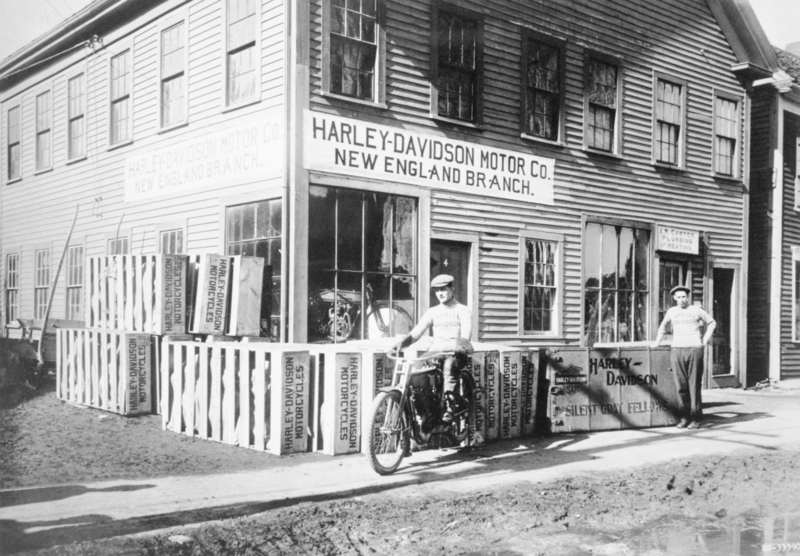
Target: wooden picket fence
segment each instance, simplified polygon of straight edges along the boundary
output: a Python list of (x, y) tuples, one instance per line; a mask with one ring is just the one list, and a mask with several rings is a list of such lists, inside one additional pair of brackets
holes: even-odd
[(113, 255), (87, 258), (85, 318), (87, 327), (92, 328), (121, 330), (162, 335), (169, 334), (181, 334), (187, 332), (187, 318), (189, 297), (188, 270), (189, 257), (183, 255)]
[(157, 364), (157, 347), (159, 339), (148, 334), (94, 329), (57, 329), (57, 352), (56, 395), (60, 399), (124, 415), (134, 415), (152, 412), (158, 394), (152, 381), (153, 371)]
[(222, 343), (202, 343), (190, 341), (173, 341), (166, 337), (162, 345), (161, 372), (161, 408), (163, 429), (177, 433), (278, 454), (308, 451), (310, 360), (309, 351), (279, 344), (226, 342)]

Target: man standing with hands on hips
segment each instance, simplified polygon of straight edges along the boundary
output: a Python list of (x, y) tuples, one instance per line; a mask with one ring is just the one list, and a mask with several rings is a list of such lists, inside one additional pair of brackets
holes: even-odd
[(667, 325), (671, 323), (673, 337), (670, 356), (670, 364), (675, 378), (678, 395), (680, 420), (676, 426), (682, 428), (698, 429), (702, 420), (701, 389), (703, 370), (704, 348), (712, 337), (717, 322), (699, 306), (689, 306), (689, 295), (691, 291), (687, 286), (676, 286), (670, 291), (677, 304), (668, 310), (660, 326), (652, 347), (658, 347), (666, 331)]

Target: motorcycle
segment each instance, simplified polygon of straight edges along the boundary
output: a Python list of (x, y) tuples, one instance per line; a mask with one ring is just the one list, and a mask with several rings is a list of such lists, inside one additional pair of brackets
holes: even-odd
[[(411, 454), (411, 441), (418, 447), (470, 446), (474, 444), (475, 422), (475, 383), (469, 372), (462, 369), (459, 374), (456, 389), (451, 393), (444, 393), (443, 366), (444, 358), (454, 355), (452, 351), (424, 355), (417, 358), (403, 357), (391, 352), (387, 356), (396, 362), (391, 385), (381, 389), (373, 400), (370, 423), (366, 438), (369, 448), (369, 462), (373, 470), (382, 476), (396, 472), (404, 457)], [(443, 419), (449, 405), (452, 415), (452, 422)]]

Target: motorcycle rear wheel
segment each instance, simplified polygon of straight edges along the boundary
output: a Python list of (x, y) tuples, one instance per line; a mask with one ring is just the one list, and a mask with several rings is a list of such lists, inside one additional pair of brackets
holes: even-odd
[(399, 391), (379, 392), (373, 402), (371, 412), (370, 427), (367, 432), (366, 440), (369, 447), (369, 459), (370, 465), (375, 472), (381, 475), (387, 475), (396, 471), (410, 445), (410, 425), (400, 404), (401, 396)]

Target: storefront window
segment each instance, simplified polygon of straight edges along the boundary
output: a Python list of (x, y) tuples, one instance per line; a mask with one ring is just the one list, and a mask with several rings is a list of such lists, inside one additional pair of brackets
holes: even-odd
[(591, 346), (597, 343), (647, 341), (647, 331), (649, 295), (649, 256), (650, 230), (619, 225), (591, 222), (586, 225), (584, 240), (584, 336), (586, 345)]
[(282, 257), (281, 245), (282, 239), (282, 201), (278, 199), (261, 201), (229, 207), (226, 216), (227, 231), (226, 236), (226, 254), (263, 257), (265, 264), (262, 286), (261, 311), (261, 336), (270, 338), (274, 341), (279, 341), (281, 336), (281, 291)]
[(315, 186), (310, 187), (309, 225), (309, 321), (308, 339), (312, 342), (343, 342), (349, 340), (388, 337), (408, 332), (414, 324), (417, 288), (417, 204), (415, 199), (388, 194)]

